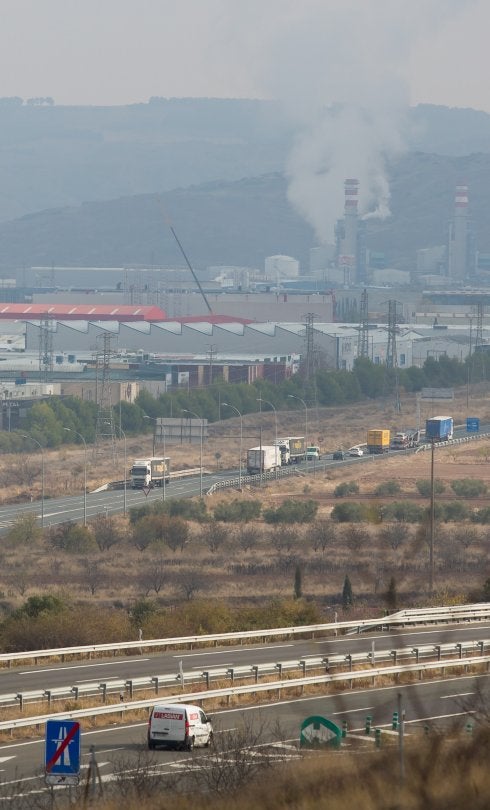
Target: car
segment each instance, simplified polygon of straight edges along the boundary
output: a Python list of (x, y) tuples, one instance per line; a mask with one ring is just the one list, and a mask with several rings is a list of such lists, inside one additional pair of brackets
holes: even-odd
[(359, 447), (353, 447), (349, 449), (348, 454), (349, 456), (356, 457), (360, 457), (364, 455), (364, 451)]
[(338, 450), (333, 453), (333, 460), (345, 460), (346, 456), (345, 452), (342, 450)]

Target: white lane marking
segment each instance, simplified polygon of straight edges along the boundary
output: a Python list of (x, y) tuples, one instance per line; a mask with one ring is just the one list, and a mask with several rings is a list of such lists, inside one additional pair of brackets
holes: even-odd
[(364, 707), (353, 709), (352, 709), (330, 713), (332, 716), (336, 716), (345, 714), (349, 714), (362, 711), (374, 710), (376, 708), (373, 706), (371, 707)]
[[(110, 749), (105, 749), (95, 752), (98, 754), (102, 754), (114, 752), (127, 749), (123, 746), (120, 747), (118, 747)], [(92, 753), (88, 752), (83, 754), (81, 755), (83, 756), (90, 757)]]
[(3, 763), (15, 758), (15, 755), (10, 755), (12, 756), (0, 757), (0, 764), (4, 764)]
[[(441, 635), (441, 627), (440, 629), (415, 631), (413, 632), (398, 633), (396, 638), (395, 634), (371, 636), (363, 634), (359, 637), (365, 640), (387, 640), (391, 638), (395, 641), (408, 637), (422, 635)], [(343, 636), (330, 639), (331, 638), (313, 641), (314, 644), (330, 644), (334, 643), (345, 642), (353, 638)], [(461, 634), (462, 630), (461, 624), (457, 627), (453, 629), (443, 628), (444, 633), (457, 633)], [(478, 625), (478, 628), (475, 627), (471, 629), (483, 630), (490, 629), (490, 625)]]
[[(225, 667), (233, 667), (234, 663), (235, 662), (230, 662), (232, 663), (222, 663), (222, 666)], [(194, 666), (190, 668), (193, 670), (199, 670), (202, 668), (198, 666)]]
[(83, 668), (89, 668), (105, 666), (111, 666), (130, 663), (137, 663), (152, 660), (149, 658), (142, 658), (138, 657), (133, 659), (121, 660), (110, 662), (104, 662), (102, 661), (98, 663), (79, 665), (70, 665), (52, 668), (46, 668), (35, 670), (31, 670), (20, 672), (17, 674), (22, 675), (36, 674), (45, 672), (66, 671)]
[[(173, 657), (177, 659), (192, 657), (206, 656), (213, 655), (229, 655), (232, 653), (248, 653), (252, 651), (259, 650), (263, 651), (266, 647), (258, 647), (254, 648), (240, 648), (232, 650), (213, 651), (207, 652), (192, 653), (180, 655), (174, 655)], [(291, 644), (280, 645), (272, 647), (274, 650), (279, 649), (295, 646), (292, 642)]]
[(440, 696), (441, 699), (449, 699), (457, 697), (469, 696), (474, 695), (477, 693), (475, 692), (466, 692), (464, 693), (459, 693), (447, 695)]

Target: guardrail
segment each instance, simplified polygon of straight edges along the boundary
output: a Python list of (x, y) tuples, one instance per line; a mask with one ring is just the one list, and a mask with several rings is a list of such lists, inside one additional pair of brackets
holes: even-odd
[[(312, 676), (232, 687), (222, 689), (183, 693), (165, 697), (167, 702), (200, 702), (225, 697), (229, 699), (240, 695), (255, 694), (261, 692), (278, 692), (279, 696), (283, 690), (295, 689), (345, 681), (351, 684), (355, 681), (370, 681), (374, 686), (377, 677), (392, 675), (396, 677), (408, 673), (418, 673), (421, 680), (424, 673), (439, 670), (444, 674), (447, 669), (466, 669), (471, 666), (485, 665), (487, 672), (490, 667), (490, 655), (477, 658), (462, 658), (455, 661), (441, 661), (384, 667)], [(17, 718), (0, 722), (0, 731), (32, 726), (41, 726), (49, 720), (58, 718), (73, 719), (106, 715), (151, 708), (155, 703), (155, 698), (138, 701), (133, 701), (74, 710), (23, 718)]]
[(36, 650), (0, 654), (0, 664), (5, 663), (10, 667), (13, 662), (58, 657), (64, 662), (67, 656), (82, 654), (113, 653), (135, 650), (139, 651), (182, 646), (192, 649), (194, 645), (213, 643), (215, 645), (229, 641), (240, 641), (265, 640), (283, 637), (299, 637), (306, 634), (314, 636), (319, 633), (336, 635), (342, 630), (360, 632), (364, 630), (379, 628), (404, 627), (411, 624), (424, 624), (465, 621), (476, 621), (490, 618), (490, 603), (478, 603), (470, 605), (451, 606), (447, 608), (431, 608), (400, 611), (392, 615), (371, 619), (328, 623), (312, 625), (262, 629), (215, 634), (211, 634), (132, 641)]
[(275, 480), (279, 478), (283, 478), (292, 475), (301, 475), (302, 471), (294, 467), (286, 467), (275, 471), (271, 471), (255, 475), (242, 475), (241, 479), (237, 476), (231, 479), (227, 479), (219, 481), (212, 485), (206, 493), (206, 495), (211, 495), (220, 489), (240, 487), (240, 482), (242, 486), (246, 484), (258, 486), (263, 482)]
[(99, 695), (104, 704), (109, 694), (116, 692), (123, 697), (128, 692), (131, 700), (135, 691), (152, 689), (157, 696), (161, 688), (167, 688), (180, 683), (183, 690), (185, 684), (205, 682), (208, 690), (211, 680), (228, 679), (232, 685), (238, 680), (253, 679), (257, 684), (259, 677), (277, 674), (280, 679), (284, 672), (299, 669), (305, 678), (307, 669), (324, 669), (327, 673), (338, 667), (347, 667), (350, 672), (354, 664), (370, 662), (372, 666), (383, 661), (389, 661), (395, 664), (403, 658), (413, 657), (416, 664), (422, 658), (436, 657), (439, 662), (443, 656), (454, 656), (463, 657), (463, 653), (484, 656), (485, 652), (490, 646), (490, 638), (481, 641), (453, 642), (437, 645), (429, 644), (411, 648), (407, 647), (389, 649), (323, 656), (307, 656), (300, 659), (225, 667), (215, 667), (199, 672), (192, 671), (158, 675), (147, 675), (135, 678), (86, 683), (80, 685), (49, 688), (0, 695), (0, 704), (6, 706), (19, 706), (21, 711), (26, 703), (47, 700), (49, 708), (54, 700), (70, 698), (77, 700), (84, 695), (89, 696)]

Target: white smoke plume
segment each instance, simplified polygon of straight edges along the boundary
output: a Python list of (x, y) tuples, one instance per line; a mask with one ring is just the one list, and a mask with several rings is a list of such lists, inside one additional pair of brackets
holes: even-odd
[(437, 28), (452, 20), (459, 11), (467, 10), (473, 0), (301, 0), (249, 0), (250, 18), (241, 28), (244, 41), (253, 36), (254, 47), (249, 66), (267, 96), (281, 100), (299, 133), (290, 155), (287, 167), (290, 201), (312, 226), (320, 242), (333, 241), (334, 223), (343, 214), (344, 180), (349, 177), (359, 179), (359, 212), (366, 217), (388, 217), (390, 197), (387, 162), (404, 149), (405, 115), (409, 105), (408, 74), (417, 44), (432, 36)]

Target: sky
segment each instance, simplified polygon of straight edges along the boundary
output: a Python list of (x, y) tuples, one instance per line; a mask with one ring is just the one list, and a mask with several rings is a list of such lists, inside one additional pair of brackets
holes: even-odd
[[(0, 0), (0, 96), (52, 96), (57, 104), (114, 105), (147, 101), (150, 96), (194, 96), (270, 98), (274, 96), (289, 98), (295, 107), (306, 85), (308, 101), (316, 90), (325, 103), (345, 101), (340, 96), (354, 92), (348, 82), (368, 77), (372, 93), (378, 87), (398, 93), (403, 85), (404, 100), (412, 105), (422, 102), (479, 109), (490, 112), (490, 88), (487, 77), (488, 32), (490, 28), (490, 0), (255, 0)], [(342, 80), (328, 75), (333, 66), (344, 72)], [(388, 89), (387, 75), (391, 73), (394, 82)]]
[(490, 112), (490, 91), (486, 58), (490, 25), (490, 0), (0, 0), (0, 96), (52, 97), (58, 105), (117, 105), (147, 101), (151, 97), (209, 97), (277, 99), (296, 134), (284, 170), (288, 180), (288, 199), (313, 228), (320, 243), (331, 240), (337, 218), (342, 214), (345, 177), (359, 179), (359, 211), (362, 217), (386, 218), (390, 214), (389, 163), (406, 150), (408, 107), (421, 103), (473, 108)]

